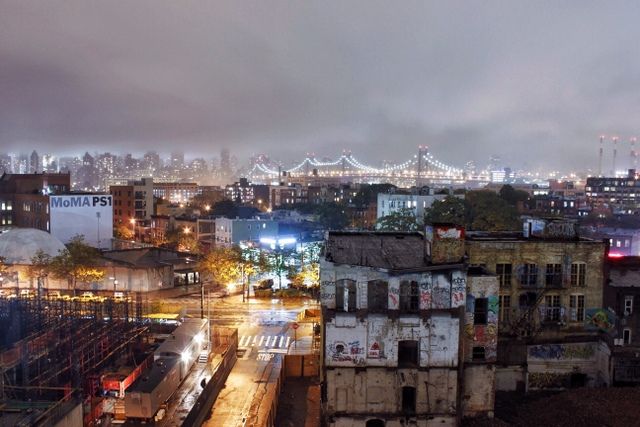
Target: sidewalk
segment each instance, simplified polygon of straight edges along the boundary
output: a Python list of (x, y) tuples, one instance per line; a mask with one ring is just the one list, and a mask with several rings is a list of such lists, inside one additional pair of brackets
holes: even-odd
[(226, 386), (219, 395), (213, 407), (210, 419), (202, 425), (206, 427), (228, 427), (251, 426), (269, 406), (271, 401), (275, 398), (278, 390), (277, 383), (282, 367), (282, 355), (276, 354), (269, 362), (257, 362), (253, 360), (238, 360), (226, 382)]

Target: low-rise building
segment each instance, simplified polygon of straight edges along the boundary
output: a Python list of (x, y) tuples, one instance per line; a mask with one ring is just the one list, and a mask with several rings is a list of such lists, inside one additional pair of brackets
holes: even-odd
[(243, 241), (259, 241), (265, 238), (277, 238), (278, 234), (278, 224), (276, 221), (260, 219), (247, 219), (237, 218), (233, 219), (227, 218), (215, 218), (215, 232), (214, 234), (215, 244), (229, 246), (238, 244)]

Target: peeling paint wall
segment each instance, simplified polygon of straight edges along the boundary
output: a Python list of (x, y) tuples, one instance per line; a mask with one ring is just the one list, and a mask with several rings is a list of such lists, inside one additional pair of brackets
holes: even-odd
[(342, 310), (336, 306), (336, 282), (343, 280), (352, 280), (356, 282), (356, 299), (357, 309), (367, 309), (367, 301), (368, 282), (376, 280), (388, 281), (388, 309), (393, 310), (399, 309), (400, 297), (400, 281), (414, 281), (418, 283), (419, 289), (419, 306), (420, 310), (439, 309), (447, 309), (464, 306), (466, 299), (466, 273), (458, 269), (451, 272), (425, 272), (397, 275), (390, 275), (385, 271), (367, 267), (344, 265), (338, 265), (322, 260), (320, 266), (320, 277), (321, 285), (320, 296), (322, 306), (328, 309)]
[[(416, 388), (416, 412), (429, 414), (455, 420), (457, 387), (457, 370), (447, 369), (433, 369), (422, 371), (406, 369), (391, 370), (383, 369), (368, 369), (364, 371), (357, 372), (353, 369), (338, 368), (327, 370), (327, 383), (333, 385), (327, 389), (327, 412), (332, 413), (348, 413), (352, 416), (360, 415), (364, 417), (368, 415), (379, 413), (396, 413), (402, 410), (402, 387), (408, 386)], [(361, 424), (346, 424), (351, 426), (364, 425), (364, 419)], [(398, 420), (404, 419), (404, 416), (398, 416)]]
[(465, 366), (464, 375), (464, 393), (462, 398), (463, 414), (466, 417), (472, 417), (482, 415), (493, 416), (495, 400), (495, 364), (476, 364)]
[(401, 316), (396, 320), (389, 320), (386, 316), (372, 314), (361, 320), (357, 320), (355, 316), (337, 313), (335, 318), (325, 324), (325, 364), (329, 367), (381, 366), (394, 367), (398, 365), (398, 342), (405, 340), (418, 340), (420, 354), (419, 363), (421, 367), (454, 367), (458, 366), (459, 319), (447, 314), (435, 314), (425, 321), (415, 316)]

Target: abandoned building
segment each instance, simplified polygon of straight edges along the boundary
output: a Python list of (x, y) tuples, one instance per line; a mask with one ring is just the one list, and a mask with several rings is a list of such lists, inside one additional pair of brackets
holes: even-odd
[(608, 280), (604, 292), (604, 306), (609, 311), (615, 313), (616, 322), (614, 331), (612, 335), (612, 384), (618, 386), (632, 385), (636, 386), (640, 385), (640, 314), (638, 310), (640, 302), (640, 257), (611, 257), (607, 260), (606, 267)]
[(496, 386), (498, 390), (551, 389), (586, 386), (605, 386), (610, 384), (608, 337), (615, 323), (614, 315), (603, 305), (604, 267), (607, 246), (605, 242), (578, 237), (575, 223), (566, 221), (529, 219), (525, 221), (522, 233), (502, 233), (468, 232), (466, 236), (466, 249), (469, 265), (484, 267), (498, 276), (499, 285), (498, 318), (499, 322), (498, 355)]
[(494, 367), (497, 345), (497, 278), (478, 268), (468, 273), (464, 258), (464, 230), (456, 226), (440, 225), (429, 229), (427, 233), (329, 232), (325, 252), (320, 267), (323, 346), (323, 374), (322, 406), (328, 425), (334, 427), (350, 426), (375, 427), (456, 425), (463, 415), (492, 415), (494, 399)]

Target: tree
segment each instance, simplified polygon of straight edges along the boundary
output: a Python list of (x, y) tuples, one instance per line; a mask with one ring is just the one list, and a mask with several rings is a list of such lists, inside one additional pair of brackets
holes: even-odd
[(520, 221), (516, 209), (495, 193), (491, 191), (481, 190), (476, 191), (469, 191), (465, 197), (465, 216), (466, 228), (470, 230), (487, 231), (512, 231), (520, 228)]
[(511, 185), (507, 184), (503, 185), (499, 192), (499, 196), (504, 200), (511, 206), (518, 207), (518, 203), (523, 203), (529, 200), (529, 195), (526, 191), (514, 189)]
[(317, 216), (318, 221), (325, 229), (334, 230), (339, 230), (344, 229), (350, 220), (344, 210), (344, 207), (334, 202), (321, 205), (318, 209)]
[(104, 270), (98, 266), (100, 255), (98, 250), (86, 244), (82, 236), (75, 236), (58, 255), (52, 258), (48, 267), (48, 271), (55, 277), (59, 279), (67, 279), (69, 286), (75, 294), (77, 282), (90, 282), (104, 279), (105, 274)]
[(114, 229), (114, 237), (119, 239), (126, 240), (133, 240), (134, 238), (134, 232), (131, 227), (124, 223), (118, 223)]
[(442, 223), (451, 223), (459, 225), (465, 225), (465, 203), (463, 199), (453, 196), (449, 196), (441, 200), (436, 200), (430, 207), (425, 210), (425, 216), (424, 221), (427, 224)]
[(379, 218), (377, 222), (377, 228), (382, 231), (414, 231), (418, 230), (418, 223), (413, 211), (409, 208), (401, 208), (381, 218)]
[(226, 199), (214, 204), (211, 208), (211, 214), (215, 216), (223, 216), (227, 218), (235, 218), (238, 214), (238, 208), (236, 204), (232, 200)]
[(205, 254), (199, 264), (199, 270), (210, 276), (212, 281), (216, 283), (225, 285), (229, 283), (236, 282), (242, 277), (241, 252), (238, 247), (215, 247)]
[(49, 274), (51, 267), (52, 257), (41, 250), (38, 250), (30, 260), (30, 264), (27, 269), (27, 276), (32, 279), (41, 280)]
[(6, 260), (5, 258), (0, 256), (0, 276), (7, 272), (8, 268), (7, 263), (6, 265)]

